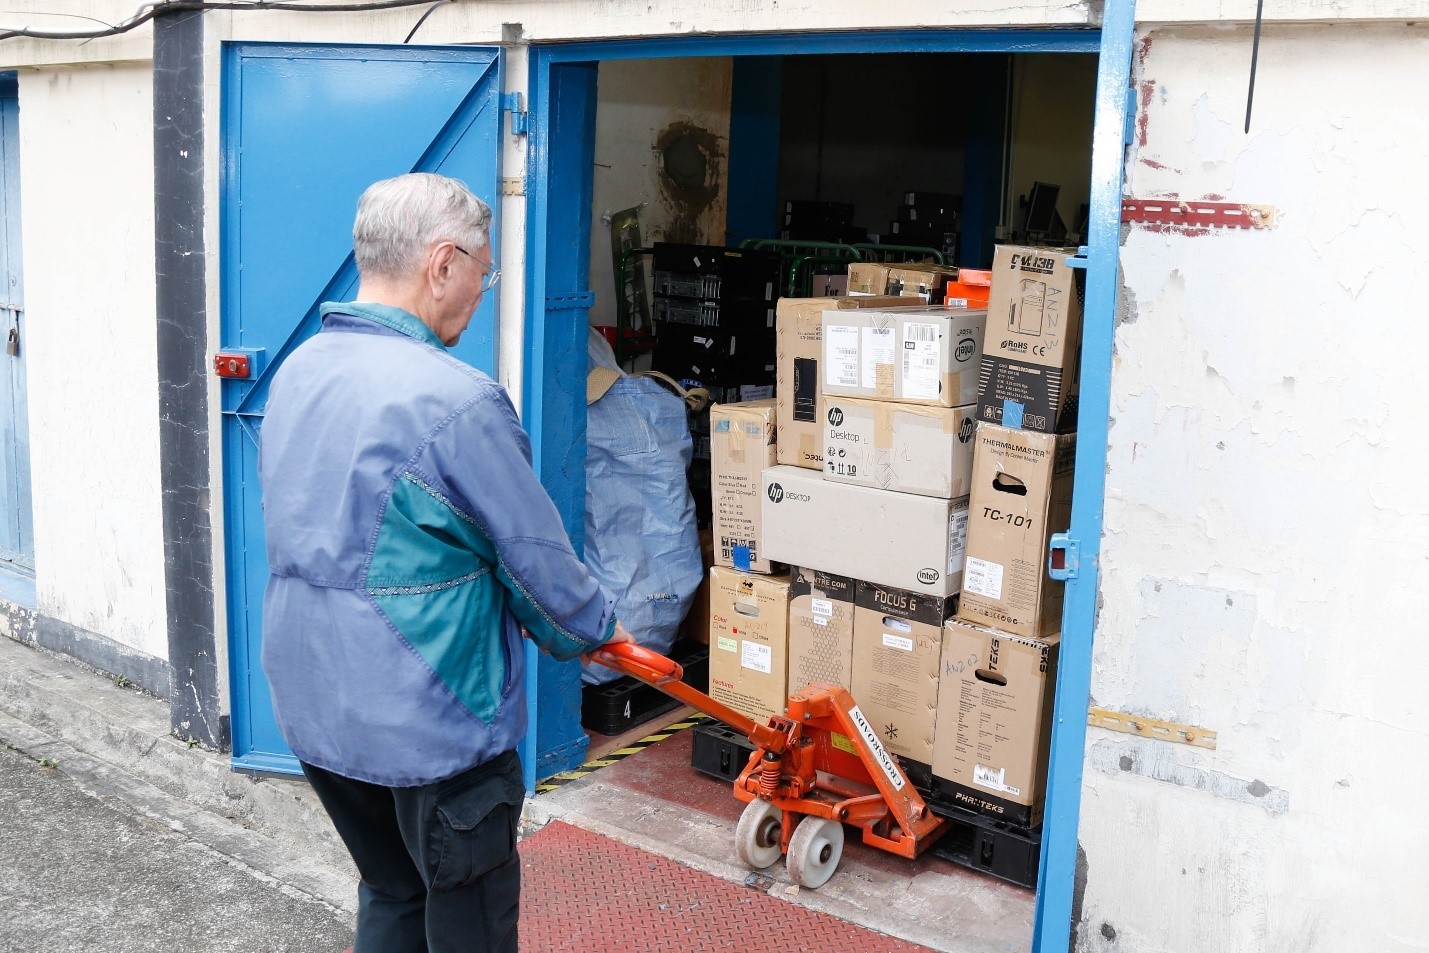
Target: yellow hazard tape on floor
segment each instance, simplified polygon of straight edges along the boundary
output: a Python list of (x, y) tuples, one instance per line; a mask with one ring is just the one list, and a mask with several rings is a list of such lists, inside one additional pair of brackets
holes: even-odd
[(588, 776), (601, 768), (617, 763), (625, 758), (635, 754), (656, 743), (667, 739), (678, 732), (704, 723), (711, 720), (703, 716), (695, 716), (668, 725), (655, 732), (627, 746), (586, 762), (578, 768), (552, 776), (537, 783), (536, 790), (537, 795), (552, 791), (572, 782)]

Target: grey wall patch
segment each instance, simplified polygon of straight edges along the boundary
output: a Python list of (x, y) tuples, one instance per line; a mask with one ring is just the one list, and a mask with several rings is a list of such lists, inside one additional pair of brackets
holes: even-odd
[(1250, 781), (1197, 765), (1196, 761), (1208, 761), (1213, 755), (1201, 755), (1196, 749), (1139, 739), (1126, 741), (1103, 739), (1091, 744), (1087, 754), (1087, 763), (1098, 771), (1113, 776), (1128, 773), (1205, 792), (1220, 798), (1256, 805), (1272, 815), (1285, 814), (1289, 809), (1289, 793), (1283, 789), (1271, 787), (1259, 779)]

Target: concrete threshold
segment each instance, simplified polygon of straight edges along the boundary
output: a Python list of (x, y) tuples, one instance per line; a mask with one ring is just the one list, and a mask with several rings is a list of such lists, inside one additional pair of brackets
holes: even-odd
[(817, 890), (803, 889), (789, 880), (782, 861), (754, 875), (734, 857), (734, 824), (600, 779), (600, 772), (526, 801), (525, 822), (533, 830), (555, 819), (607, 836), (619, 842), (670, 858), (704, 873), (764, 890), (772, 895), (894, 937), (951, 953), (1025, 953), (1031, 946), (1033, 904), (1025, 894), (993, 888), (981, 876), (957, 877), (928, 872), (891, 873), (860, 864), (847, 854), (834, 878)]

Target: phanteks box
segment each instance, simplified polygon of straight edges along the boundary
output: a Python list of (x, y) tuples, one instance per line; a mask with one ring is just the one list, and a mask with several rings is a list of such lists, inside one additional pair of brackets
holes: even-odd
[(947, 623), (943, 646), (932, 769), (934, 794), (940, 799), (1024, 827), (1036, 826), (1042, 819), (1060, 635), (1033, 640), (953, 620)]
[(948, 500), (826, 481), (820, 472), (782, 466), (763, 472), (763, 528), (765, 548), (770, 559), (934, 596), (948, 596), (959, 592), (967, 515), (967, 499)]
[(996, 247), (989, 294), (987, 325), (979, 377), (978, 420), (1037, 432), (1070, 432), (1076, 429), (1084, 272), (1066, 264), (1075, 250), (1004, 245)]
[(850, 691), (888, 750), (926, 766), (932, 763), (940, 677), (943, 625), (957, 597), (932, 597), (860, 581), (857, 590), (854, 618), (853, 678)]
[(824, 435), (825, 479), (896, 491), (952, 499), (969, 495), (976, 405), (953, 408), (832, 397), (827, 399)]
[(982, 310), (948, 310), (937, 306), (846, 311), (825, 311), (823, 317), (822, 391), (825, 397), (857, 397), (951, 407), (975, 403), (987, 312)]
[(958, 618), (1033, 638), (1060, 630), (1064, 583), (1051, 579), (1047, 571), (1048, 545), (1052, 533), (1066, 530), (1070, 524), (1075, 448), (1075, 434), (1056, 435), (1014, 430), (984, 423), (978, 426), (973, 464), (966, 561)]
[(777, 303), (777, 338), (776, 345), (777, 455), (778, 463), (816, 469), (822, 468), (823, 404), (818, 367), (822, 348), (822, 315), (825, 310), (895, 307), (905, 303), (896, 297), (856, 297), (782, 298)]
[(851, 679), (853, 644), (853, 616), (856, 581), (850, 578), (805, 568), (791, 567), (789, 623), (789, 686), (791, 694), (814, 682), (826, 682), (849, 688)]

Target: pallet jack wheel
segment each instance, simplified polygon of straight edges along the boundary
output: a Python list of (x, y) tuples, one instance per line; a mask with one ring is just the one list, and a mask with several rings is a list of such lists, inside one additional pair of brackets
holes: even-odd
[(844, 842), (843, 825), (837, 821), (807, 816), (797, 826), (791, 838), (786, 863), (790, 878), (803, 887), (818, 888), (828, 881), (835, 871), (840, 861)]
[(741, 862), (754, 869), (765, 869), (781, 857), (782, 812), (769, 802), (757, 798), (747, 804), (741, 815), (736, 828), (735, 837), (736, 854)]

